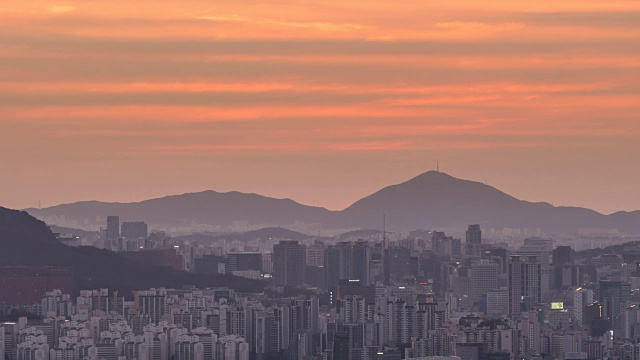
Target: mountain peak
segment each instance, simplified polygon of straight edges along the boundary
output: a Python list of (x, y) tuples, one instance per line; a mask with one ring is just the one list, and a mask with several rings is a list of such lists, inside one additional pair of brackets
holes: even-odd
[(482, 182), (462, 179), (441, 171), (431, 170), (422, 173), (404, 182), (386, 187), (354, 203), (343, 211), (331, 211), (321, 208), (306, 206), (289, 199), (279, 199), (237, 192), (218, 192), (210, 190), (126, 204), (89, 202), (64, 205), (43, 209), (29, 209), (30, 213), (54, 225), (93, 230), (104, 224), (107, 215), (120, 215), (122, 221), (143, 220), (155, 228), (178, 232), (187, 232), (192, 230), (221, 232), (258, 229), (267, 227), (280, 226), (312, 232), (318, 229), (382, 228), (382, 219), (385, 214), (388, 229), (400, 231), (419, 229), (452, 228), (465, 228), (467, 224), (480, 224), (484, 227), (497, 229), (515, 228), (546, 231), (550, 233), (589, 228), (616, 228), (624, 232), (635, 234), (640, 232), (637, 220), (640, 212), (614, 214), (605, 216), (589, 210), (569, 207), (555, 207), (550, 204), (522, 201)]
[(439, 171), (435, 170), (430, 170), (428, 171), (423, 173), (413, 178), (412, 180), (415, 179), (455, 179), (460, 180), (444, 172)]

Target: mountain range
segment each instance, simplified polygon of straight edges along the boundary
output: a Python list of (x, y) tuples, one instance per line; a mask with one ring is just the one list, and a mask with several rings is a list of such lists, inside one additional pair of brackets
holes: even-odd
[(576, 207), (559, 207), (543, 202), (531, 202), (520, 200), (486, 184), (456, 178), (442, 172), (429, 171), (400, 184), (388, 186), (354, 203), (342, 211), (331, 211), (324, 208), (304, 205), (289, 199), (276, 199), (254, 194), (235, 192), (220, 193), (211, 190), (129, 203), (112, 203), (93, 201), (78, 202), (39, 209), (25, 209), (32, 215), (50, 224), (96, 231), (101, 226), (105, 226), (107, 215), (119, 215), (122, 221), (135, 220), (146, 221), (153, 228), (186, 233), (212, 231), (226, 232), (233, 231), (243, 232), (266, 227), (284, 227), (307, 233), (332, 230), (336, 232), (360, 229), (381, 229), (383, 214), (386, 218), (386, 230), (405, 232), (417, 229), (463, 228), (470, 224), (480, 224), (484, 228), (502, 229), (513, 228), (534, 230), (538, 229), (547, 234), (567, 232), (572, 233), (582, 229), (615, 229), (628, 234), (640, 234), (640, 211), (616, 213), (605, 215), (589, 209)]

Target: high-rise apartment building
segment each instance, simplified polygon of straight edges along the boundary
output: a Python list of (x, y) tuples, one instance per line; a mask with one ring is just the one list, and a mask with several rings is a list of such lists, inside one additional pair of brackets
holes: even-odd
[(166, 312), (165, 306), (166, 302), (166, 291), (162, 289), (151, 289), (146, 291), (136, 291), (134, 294), (134, 301), (135, 305), (139, 310), (141, 314), (148, 315), (153, 323), (158, 324)]

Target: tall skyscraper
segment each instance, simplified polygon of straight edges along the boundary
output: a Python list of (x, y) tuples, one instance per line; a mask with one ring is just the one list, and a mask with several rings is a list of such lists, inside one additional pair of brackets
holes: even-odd
[(349, 360), (349, 338), (347, 333), (341, 332), (336, 332), (333, 338), (333, 360)]
[(555, 266), (569, 265), (573, 265), (575, 261), (575, 251), (569, 246), (557, 246), (552, 253), (552, 264)]
[(360, 280), (363, 284), (367, 285), (370, 283), (369, 276), (369, 262), (371, 257), (371, 253), (369, 245), (366, 241), (358, 241), (352, 245), (351, 277), (351, 279), (355, 279)]
[(603, 280), (599, 280), (599, 300), (600, 304), (603, 304), (603, 318), (607, 319), (612, 321), (614, 319), (621, 313), (621, 305), (622, 285), (621, 281)]
[(306, 251), (305, 246), (297, 241), (287, 240), (289, 241), (281, 241), (277, 244), (274, 245), (273, 256), (274, 276), (274, 280), (277, 285), (286, 286), (297, 286), (303, 284), (305, 279)]
[(480, 225), (476, 224), (472, 225), (468, 225), (468, 230), (466, 232), (466, 243), (469, 244), (481, 244), (482, 242), (482, 233), (480, 227)]
[(107, 219), (107, 240), (114, 240), (119, 238), (120, 236), (120, 221), (118, 216), (108, 216)]
[(473, 225), (469, 225), (466, 234), (466, 240), (467, 256), (481, 256), (482, 233), (480, 227), (477, 223)]
[(389, 284), (393, 284), (395, 282), (402, 282), (404, 278), (410, 274), (410, 250), (406, 248), (397, 246), (394, 246), (387, 249), (385, 259), (386, 282)]
[(433, 253), (439, 256), (444, 256), (445, 252), (445, 248), (444, 243), (446, 239), (446, 236), (444, 232), (433, 231), (432, 235), (431, 244), (431, 248)]
[(517, 314), (524, 310), (527, 310), (534, 305), (542, 301), (542, 265), (538, 257), (534, 256), (526, 256), (514, 255), (509, 258), (508, 270), (509, 294), (509, 314)]
[(340, 280), (358, 280), (365, 285), (369, 283), (369, 264), (371, 257), (369, 245), (365, 241), (360, 241), (355, 243), (347, 242), (340, 242), (335, 245), (329, 247), (325, 250), (324, 261), (325, 280), (327, 288), (337, 286)]

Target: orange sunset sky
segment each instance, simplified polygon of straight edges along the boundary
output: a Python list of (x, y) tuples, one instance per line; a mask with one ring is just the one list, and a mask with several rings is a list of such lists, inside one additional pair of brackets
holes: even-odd
[(640, 2), (634, 0), (438, 1), (344, 1), (144, 0), (0, 1), (0, 205), (15, 208), (52, 205), (81, 200), (134, 201), (176, 193), (205, 190), (253, 192), (276, 197), (288, 197), (305, 204), (341, 209), (386, 185), (398, 183), (437, 166), (452, 176), (485, 182), (521, 199), (589, 207), (604, 213), (640, 208)]

